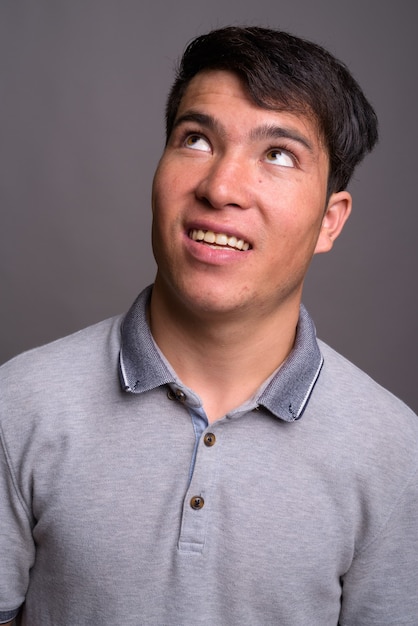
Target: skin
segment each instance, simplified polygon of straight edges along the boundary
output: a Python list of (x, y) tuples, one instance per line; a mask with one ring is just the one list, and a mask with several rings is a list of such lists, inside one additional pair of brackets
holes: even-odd
[[(153, 246), (158, 269), (150, 307), (151, 328), (156, 341), (183, 381), (201, 395), (210, 420), (217, 419), (249, 397), (286, 357), (293, 346), (304, 279), (313, 254), (330, 250), (350, 213), (352, 197), (345, 191), (332, 194), (327, 202), (328, 156), (314, 119), (288, 112), (262, 109), (250, 100), (239, 78), (227, 71), (205, 71), (196, 75), (189, 85), (181, 102), (174, 127), (157, 169), (153, 185)], [(248, 250), (212, 246), (190, 238), (192, 230), (225, 234), (246, 241)]]

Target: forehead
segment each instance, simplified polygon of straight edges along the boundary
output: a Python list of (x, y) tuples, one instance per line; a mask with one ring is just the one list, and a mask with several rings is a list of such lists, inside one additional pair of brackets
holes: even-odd
[(177, 110), (175, 122), (181, 118), (190, 111), (210, 110), (211, 115), (221, 118), (227, 118), (226, 109), (236, 111), (232, 118), (239, 126), (240, 122), (268, 123), (280, 122), (303, 130), (319, 148), (327, 152), (323, 138), (316, 117), (307, 108), (304, 112), (295, 110), (285, 106), (281, 102), (277, 102), (277, 106), (262, 106), (255, 102), (242, 79), (235, 73), (224, 70), (204, 70), (195, 75), (186, 88)]

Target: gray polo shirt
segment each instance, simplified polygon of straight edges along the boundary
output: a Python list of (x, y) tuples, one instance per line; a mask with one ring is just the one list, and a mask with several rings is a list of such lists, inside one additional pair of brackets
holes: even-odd
[(315, 337), (314, 326), (302, 307), (295, 348), (285, 363), (251, 400), (208, 427), (198, 396), (182, 384), (156, 346), (147, 327), (145, 309), (150, 290), (144, 290), (125, 318), (114, 318), (12, 360), (0, 369), (0, 622), (11, 618), (24, 602), (22, 623), (33, 626), (240, 625), (273, 624), (287, 626), (393, 626), (418, 624), (418, 419), (407, 407)]

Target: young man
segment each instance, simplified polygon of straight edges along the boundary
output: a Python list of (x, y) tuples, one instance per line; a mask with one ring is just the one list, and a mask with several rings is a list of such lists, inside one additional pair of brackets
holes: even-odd
[(301, 303), (304, 277), (313, 254), (329, 251), (351, 212), (351, 198), (346, 188), (353, 169), (377, 139), (375, 114), (346, 68), (318, 46), (274, 30), (232, 27), (218, 30), (195, 40), (186, 51), (167, 105), (167, 145), (156, 172), (153, 188), (153, 245), (158, 268), (155, 284), (141, 293), (126, 317), (112, 319), (15, 359), (1, 368), (1, 434), (0, 623), (20, 614), (21, 624), (49, 626), (92, 625), (195, 625), (372, 626), (416, 625), (418, 612), (418, 423), (413, 412), (314, 336), (314, 325)]

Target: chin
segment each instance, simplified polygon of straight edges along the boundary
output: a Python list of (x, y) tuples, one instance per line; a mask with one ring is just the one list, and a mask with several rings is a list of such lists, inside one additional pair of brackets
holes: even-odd
[(231, 295), (230, 291), (225, 289), (207, 290), (200, 289), (197, 293), (193, 292), (185, 294), (183, 301), (190, 310), (204, 314), (221, 315), (225, 315), (229, 313), (236, 313), (248, 309), (252, 299), (248, 298), (248, 294), (238, 296), (237, 294)]

